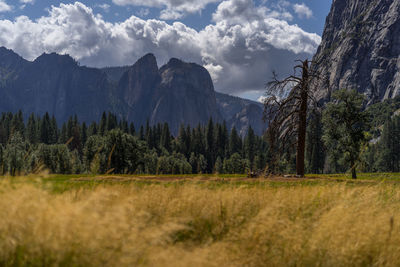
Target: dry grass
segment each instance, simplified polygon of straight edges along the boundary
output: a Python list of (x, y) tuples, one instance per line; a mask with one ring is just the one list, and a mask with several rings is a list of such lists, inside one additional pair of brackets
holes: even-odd
[(72, 189), (60, 194), (55, 194), (36, 186), (23, 183), (17, 185), (2, 181), (0, 188), (0, 266), (7, 266), (232, 266), (397, 266), (400, 255), (400, 188), (392, 184), (353, 186), (330, 184), (314, 186), (265, 187), (224, 187), (212, 189), (194, 184), (160, 185), (104, 185), (91, 189)]

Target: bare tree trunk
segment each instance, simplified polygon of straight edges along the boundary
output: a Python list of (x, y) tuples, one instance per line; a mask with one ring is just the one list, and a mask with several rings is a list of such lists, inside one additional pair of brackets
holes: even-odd
[(309, 78), (308, 67), (308, 62), (307, 60), (303, 62), (302, 75), (302, 82), (300, 90), (301, 90), (300, 95), (300, 103), (298, 133), (298, 137), (296, 163), (296, 167), (297, 175), (304, 178), (305, 172), (305, 149), (306, 137), (307, 119), (308, 97), (308, 82)]

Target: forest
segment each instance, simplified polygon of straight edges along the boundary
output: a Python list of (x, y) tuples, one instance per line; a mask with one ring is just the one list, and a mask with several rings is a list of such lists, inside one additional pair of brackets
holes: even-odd
[[(0, 175), (22, 175), (40, 172), (46, 170), (54, 174), (206, 174), (214, 173), (223, 174), (242, 174), (252, 172), (260, 173), (268, 171), (278, 156), (277, 172), (282, 173), (294, 173), (296, 166), (295, 147), (279, 144), (279, 151), (271, 149), (268, 130), (263, 136), (256, 136), (250, 126), (246, 136), (240, 136), (235, 128), (229, 130), (224, 122), (214, 122), (211, 118), (207, 125), (200, 125), (193, 127), (182, 125), (176, 137), (172, 135), (167, 124), (146, 125), (135, 128), (134, 124), (117, 118), (114, 114), (104, 112), (99, 122), (88, 124), (79, 121), (77, 116), (71, 117), (67, 122), (60, 124), (47, 113), (41, 117), (31, 113), (27, 119), (21, 111), (17, 113), (2, 113), (0, 119)], [(357, 171), (368, 172), (400, 172), (400, 116), (396, 115), (400, 101), (396, 99), (373, 105), (365, 111), (368, 119), (368, 130), (364, 132), (365, 140), (360, 145), (357, 162)], [(344, 173), (349, 171), (345, 150), (328, 138), (329, 134), (329, 118), (321, 112), (312, 112), (308, 119), (306, 149), (306, 172), (315, 174), (330, 173)]]

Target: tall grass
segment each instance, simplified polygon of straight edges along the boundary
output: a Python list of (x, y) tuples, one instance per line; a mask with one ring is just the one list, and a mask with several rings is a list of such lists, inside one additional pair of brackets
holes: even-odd
[(364, 266), (369, 265), (398, 266), (400, 257), (400, 189), (394, 185), (351, 186), (337, 185), (278, 187), (223, 187), (216, 189), (187, 184), (179, 184), (175, 186), (153, 185), (141, 186), (105, 185), (90, 189), (73, 189), (60, 194), (55, 194), (33, 185), (2, 182), (0, 186), (0, 266), (226, 266)]

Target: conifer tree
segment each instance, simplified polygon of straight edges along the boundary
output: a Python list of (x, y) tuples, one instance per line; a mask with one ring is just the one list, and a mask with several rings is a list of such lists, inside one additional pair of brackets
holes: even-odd
[(310, 121), (307, 128), (306, 155), (306, 159), (308, 167), (308, 171), (315, 174), (319, 174), (323, 172), (325, 158), (322, 137), (323, 133), (322, 128), (322, 115), (318, 112), (313, 112), (310, 117)]
[(215, 164), (215, 149), (216, 151), (215, 143), (215, 139), (214, 124), (212, 118), (210, 118), (206, 130), (206, 159), (208, 168), (207, 171), (208, 173), (212, 173), (212, 169)]
[(239, 136), (235, 127), (233, 127), (231, 131), (229, 142), (229, 156), (230, 156), (236, 153), (241, 153), (241, 148), (242, 144), (241, 143), (241, 139)]
[(129, 133), (133, 136), (137, 135), (136, 134), (136, 130), (133, 122), (131, 122), (129, 128)]
[(99, 134), (102, 136), (104, 136), (107, 130), (107, 116), (105, 112), (103, 112), (99, 126)]
[(255, 135), (253, 130), (251, 126), (250, 125), (245, 141), (245, 158), (249, 160), (251, 168), (252, 168), (254, 160), (255, 154), (255, 144), (256, 140), (255, 139)]
[(34, 114), (32, 113), (29, 117), (27, 123), (26, 131), (25, 133), (25, 137), (28, 142), (32, 144), (36, 144), (38, 141), (38, 134), (37, 130), (38, 128), (36, 118)]
[(50, 117), (48, 113), (46, 111), (46, 113), (43, 117), (42, 122), (41, 120), (40, 135), (40, 142), (46, 144), (50, 144), (52, 139), (52, 133)]
[(168, 124), (166, 122), (163, 127), (161, 138), (161, 147), (165, 148), (168, 152), (171, 152), (171, 136)]

